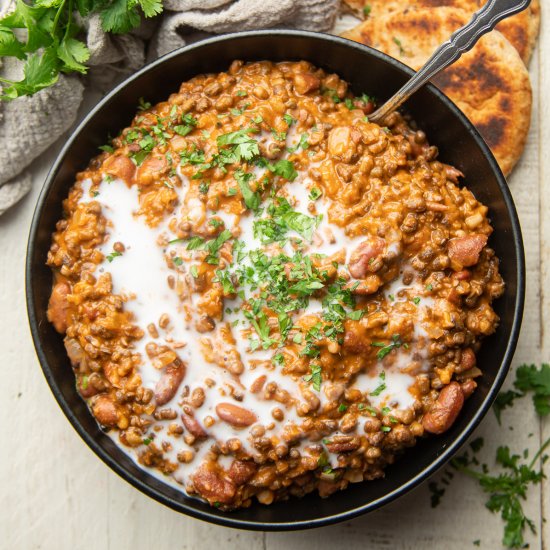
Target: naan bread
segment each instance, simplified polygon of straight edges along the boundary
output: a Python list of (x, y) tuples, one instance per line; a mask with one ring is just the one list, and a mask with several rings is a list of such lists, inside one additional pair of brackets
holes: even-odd
[[(484, 36), (475, 47), (457, 62), (446, 69), (434, 80), (434, 84), (453, 100), (478, 129), (491, 149), (504, 173), (509, 174), (523, 152), (530, 124), (532, 97), (528, 72), (517, 51), (500, 33), (495, 31)], [(422, 66), (440, 44), (469, 19), (469, 14), (462, 10), (446, 7), (438, 7), (392, 12), (373, 18), (369, 18), (343, 36), (373, 47), (384, 52), (417, 70)]]
[[(447, 7), (462, 9), (470, 16), (485, 4), (487, 0), (342, 0), (350, 9), (361, 18), (371, 17), (375, 18), (393, 11), (401, 12), (407, 9)], [(539, 33), (540, 23), (540, 0), (532, 0), (530, 6), (522, 12), (501, 22), (496, 28), (500, 32), (506, 37), (517, 50), (523, 60), (527, 64), (531, 57)], [(364, 11), (368, 12), (367, 16)]]

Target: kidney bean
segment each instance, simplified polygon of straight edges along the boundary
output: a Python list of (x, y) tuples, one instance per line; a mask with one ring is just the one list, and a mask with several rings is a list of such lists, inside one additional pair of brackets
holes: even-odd
[[(84, 375), (77, 377), (77, 388), (81, 396), (86, 399), (96, 395), (99, 391), (90, 380), (92, 378), (86, 375)], [(99, 376), (96, 373), (95, 376)]]
[(474, 351), (470, 348), (466, 348), (462, 350), (458, 372), (465, 372), (470, 369), (476, 366), (476, 357)]
[(106, 395), (99, 395), (94, 401), (92, 405), (92, 412), (99, 423), (104, 426), (113, 427), (117, 425), (118, 419), (118, 414), (116, 406), (111, 397)]
[(113, 156), (109, 156), (104, 162), (102, 167), (104, 172), (121, 179), (128, 185), (130, 185), (134, 176), (136, 169), (136, 165), (131, 160), (131, 159), (123, 155), (117, 155)]
[(257, 393), (262, 390), (263, 387), (267, 379), (267, 375), (261, 375), (251, 383), (250, 389), (251, 393)]
[(319, 88), (321, 83), (320, 79), (316, 76), (310, 73), (299, 73), (294, 76), (294, 85), (296, 92), (304, 95)]
[(351, 275), (360, 280), (370, 273), (372, 273), (376, 270), (375, 267), (380, 267), (376, 261), (376, 258), (381, 255), (384, 251), (386, 243), (385, 240), (379, 237), (370, 237), (360, 243), (358, 247), (351, 253), (349, 264), (349, 270)]
[(434, 434), (441, 434), (448, 430), (455, 421), (464, 403), (464, 394), (459, 384), (453, 381), (442, 389), (437, 400), (429, 411), (423, 416), (422, 424), (425, 430)]
[(136, 179), (139, 184), (145, 186), (150, 185), (153, 183), (166, 172), (168, 166), (166, 158), (164, 155), (151, 155), (147, 158), (146, 158), (137, 170)]
[(55, 284), (50, 297), (47, 313), (48, 320), (52, 323), (57, 331), (62, 334), (66, 332), (68, 325), (68, 316), (69, 304), (67, 298), (71, 291), (69, 283), (62, 281)]
[(227, 504), (231, 503), (235, 495), (236, 487), (234, 483), (227, 479), (223, 478), (221, 474), (208, 464), (203, 464), (192, 477), (194, 488), (200, 495), (212, 504), (215, 503)]
[(480, 253), (487, 243), (488, 237), (482, 234), (472, 234), (463, 237), (451, 239), (448, 244), (448, 254), (450, 259), (462, 267), (470, 267), (478, 263)]
[(238, 428), (250, 426), (258, 420), (255, 414), (248, 410), (230, 403), (219, 403), (216, 407), (216, 412), (220, 419), (228, 423), (233, 426)]
[(257, 467), (254, 462), (248, 461), (234, 460), (231, 465), (228, 471), (228, 475), (231, 479), (236, 485), (243, 485), (256, 473)]
[(174, 362), (165, 367), (164, 371), (156, 385), (154, 392), (156, 404), (161, 406), (169, 402), (175, 395), (184, 377), (185, 371), (185, 367), (180, 359), (176, 359)]
[(461, 384), (461, 388), (464, 395), (465, 400), (466, 399), (472, 395), (477, 386), (477, 384), (474, 379), (469, 379), (467, 380)]
[(181, 416), (183, 424), (189, 433), (198, 439), (208, 437), (206, 432), (195, 418), (189, 414), (183, 413)]

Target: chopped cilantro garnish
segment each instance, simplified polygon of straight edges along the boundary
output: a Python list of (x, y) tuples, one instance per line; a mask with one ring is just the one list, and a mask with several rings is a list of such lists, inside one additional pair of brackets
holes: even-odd
[(123, 256), (122, 255), (122, 253), (117, 251), (114, 251), (109, 254), (106, 257), (109, 262), (111, 262), (117, 257)]
[(320, 391), (321, 387), (322, 379), (322, 369), (320, 365), (310, 364), (311, 374), (303, 377), (304, 381), (311, 382), (312, 386), (316, 391)]
[(318, 188), (317, 187), (313, 187), (310, 191), (309, 195), (308, 196), (309, 200), (314, 201), (318, 199), (322, 195), (322, 191)]
[(282, 197), (277, 197), (273, 203), (266, 209), (269, 217), (259, 219), (254, 222), (254, 235), (262, 240), (263, 244), (284, 240), (288, 231), (291, 230), (295, 231), (307, 240), (311, 240), (312, 236), (320, 221), (320, 216), (312, 217), (294, 211), (286, 199)]
[(187, 113), (182, 116), (182, 124), (174, 126), (173, 129), (176, 133), (182, 136), (188, 135), (194, 128), (197, 124), (198, 121), (191, 114)]
[(338, 412), (339, 412), (343, 413), (347, 411), (348, 407), (348, 406), (344, 404), (340, 404), (338, 408)]
[(205, 248), (209, 253), (205, 260), (209, 264), (217, 265), (219, 261), (218, 254), (219, 250), (226, 241), (230, 239), (232, 235), (230, 231), (226, 229), (219, 234), (215, 239), (209, 241), (205, 244)]
[(235, 288), (232, 281), (230, 273), (226, 271), (218, 270), (214, 279), (214, 282), (219, 282), (222, 286), (224, 295), (231, 295), (235, 293)]
[(150, 102), (146, 101), (145, 101), (143, 97), (140, 97), (138, 101), (138, 111), (141, 112), (142, 112), (151, 108), (152, 104)]
[(234, 108), (230, 109), (231, 114), (234, 116), (238, 116), (242, 115), (245, 110), (250, 106), (250, 103), (245, 103), (240, 109)]
[(283, 115), (283, 119), (289, 127), (290, 126), (297, 121), (294, 119), (289, 113)]
[(308, 135), (307, 133), (302, 133), (299, 141), (295, 146), (289, 147), (287, 148), (288, 152), (293, 153), (297, 151), (297, 150), (301, 148), (305, 151), (309, 148)]
[(198, 149), (193, 145), (192, 149), (179, 152), (181, 161), (180, 162), (181, 166), (184, 166), (188, 164), (194, 165), (203, 164), (205, 161), (205, 156), (204, 151)]
[(353, 320), (360, 320), (363, 316), (365, 312), (364, 310), (358, 309), (360, 310), (355, 310), (348, 313), (347, 318)]
[(254, 211), (258, 210), (261, 202), (261, 197), (259, 193), (254, 191), (250, 188), (249, 181), (255, 177), (252, 173), (246, 173), (241, 170), (237, 170), (234, 175), (235, 179), (239, 185), (245, 204), (248, 208)]
[(412, 300), (412, 302), (416, 305), (418, 305), (420, 303), (421, 299), (420, 297), (414, 297)]
[(378, 386), (371, 392), (370, 393), (371, 396), (377, 396), (381, 394), (387, 387), (385, 381), (385, 372), (383, 371), (379, 374), (380, 382)]
[(388, 344), (381, 342), (372, 342), (371, 346), (382, 348), (377, 352), (377, 357), (380, 361), (393, 350), (398, 348), (404, 345), (400, 338), (400, 334), (396, 334), (392, 336), (392, 342)]
[(232, 162), (246, 161), (250, 160), (259, 155), (259, 149), (258, 142), (250, 137), (249, 134), (259, 131), (255, 128), (245, 128), (234, 132), (218, 136), (217, 141), (218, 147), (222, 147), (231, 146), (230, 150), (236, 159)]
[(270, 168), (271, 171), (277, 175), (286, 179), (289, 181), (294, 181), (298, 175), (297, 171), (295, 169), (294, 164), (290, 161), (285, 159), (281, 159)]
[(273, 136), (276, 141), (285, 141), (287, 136), (287, 133), (283, 131), (281, 132), (276, 131), (273, 127), (271, 130), (271, 132)]
[(187, 246), (187, 250), (194, 250), (201, 249), (204, 247), (205, 241), (202, 237), (196, 236), (189, 239)]

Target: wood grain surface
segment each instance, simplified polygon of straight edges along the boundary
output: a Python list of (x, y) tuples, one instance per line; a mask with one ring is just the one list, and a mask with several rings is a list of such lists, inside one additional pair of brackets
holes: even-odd
[[(502, 521), (483, 507), (485, 499), (475, 481), (456, 475), (437, 509), (431, 509), (427, 484), (387, 507), (347, 523), (311, 531), (288, 533), (255, 533), (214, 526), (173, 512), (138, 492), (106, 467), (85, 445), (63, 416), (42, 376), (31, 341), (26, 314), (24, 291), (24, 258), (31, 217), (40, 187), (61, 142), (33, 163), (34, 188), (22, 202), (0, 218), (0, 419), (0, 483), (1, 491), (0, 548), (8, 550), (147, 549), (240, 550), (244, 548), (268, 550), (316, 550), (364, 547), (373, 550), (471, 549), (476, 539), (484, 549), (501, 549)], [(550, 318), (550, 261), (550, 37), (548, 12), (543, 9), (541, 38), (530, 66), (534, 92), (533, 121), (525, 154), (509, 180), (521, 220), (527, 256), (527, 296), (522, 332), (513, 365), (550, 359), (550, 328), (544, 326)], [(493, 414), (488, 415), (473, 437), (483, 436), (486, 442), (480, 458), (492, 464), (496, 446), (507, 443), (514, 451), (536, 450), (544, 438), (550, 436), (550, 421), (539, 423), (529, 399), (523, 399), (512, 410), (503, 412), (503, 424), (499, 428)], [(535, 522), (537, 535), (526, 534), (531, 549), (550, 549), (550, 524), (541, 519), (550, 513), (550, 483), (547, 479), (542, 486), (531, 487), (524, 510)], [(349, 20), (340, 20), (335, 31), (349, 24)], [(97, 98), (89, 94), (87, 108)]]

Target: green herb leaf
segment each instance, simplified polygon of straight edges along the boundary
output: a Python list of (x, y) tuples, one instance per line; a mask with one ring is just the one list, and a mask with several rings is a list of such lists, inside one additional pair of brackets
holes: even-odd
[(117, 34), (122, 34), (126, 33), (140, 25), (141, 18), (138, 12), (137, 2), (130, 0), (113, 0), (108, 3), (106, 8), (101, 11), (101, 17), (102, 29), (106, 32), (111, 32)]
[(289, 181), (294, 181), (298, 175), (298, 173), (295, 169), (294, 165), (290, 160), (283, 159), (276, 162), (270, 170), (277, 175), (286, 179)]
[(308, 196), (309, 200), (314, 201), (318, 199), (322, 194), (322, 192), (319, 188), (315, 187), (313, 187), (310, 191), (309, 195)]
[[(539, 484), (544, 477), (542, 470), (538, 471), (534, 469), (536, 463), (550, 444), (550, 439), (547, 439), (535, 455), (529, 464), (521, 464), (519, 455), (511, 453), (509, 447), (503, 445), (497, 449), (496, 462), (501, 468), (501, 473), (490, 475), (488, 468), (484, 465), (482, 472), (472, 469), (470, 465), (476, 462), (465, 455), (456, 458), (451, 461), (452, 466), (461, 472), (479, 481), (480, 486), (489, 496), (485, 505), (492, 513), (499, 513), (504, 522), (504, 532), (502, 542), (504, 546), (512, 548), (525, 548), (524, 532), (527, 527), (535, 534), (535, 525), (524, 513), (522, 502), (526, 499), (529, 485)], [(523, 453), (526, 458), (527, 453)]]
[(289, 113), (283, 115), (283, 119), (289, 127), (290, 126), (297, 121), (294, 119)]
[(2, 99), (13, 99), (25, 95), (31, 95), (42, 89), (55, 83), (58, 79), (59, 71), (57, 57), (57, 47), (54, 45), (44, 50), (42, 54), (36, 53), (28, 56), (23, 69), (24, 77), (21, 81), (11, 81), (0, 77), (0, 81), (8, 85), (3, 88)]
[(257, 141), (251, 138), (249, 134), (259, 131), (255, 128), (246, 128), (234, 132), (218, 136), (217, 141), (218, 147), (232, 146), (231, 148), (237, 162), (240, 160), (248, 161), (259, 155), (259, 147)]
[(122, 253), (117, 251), (114, 251), (112, 252), (106, 256), (106, 257), (110, 264), (116, 257), (118, 257), (122, 256)]
[(84, 43), (73, 38), (68, 38), (63, 40), (57, 49), (57, 54), (63, 63), (64, 64), (62, 68), (65, 71), (73, 71), (83, 73), (83, 74), (87, 72), (87, 67), (83, 64), (90, 58), (90, 52)]
[(257, 192), (253, 192), (249, 185), (249, 181), (255, 177), (252, 173), (246, 173), (241, 170), (237, 170), (234, 175), (235, 179), (239, 185), (245, 204), (248, 208), (254, 211), (258, 210), (261, 203), (261, 195)]
[(535, 409), (540, 416), (547, 416), (550, 412), (550, 365), (543, 363), (539, 369), (534, 365), (521, 365), (516, 372), (516, 380), (513, 385), (523, 393), (530, 391), (534, 393), (533, 398)]
[(322, 382), (322, 369), (320, 365), (310, 364), (311, 374), (303, 377), (304, 381), (311, 382), (313, 387), (316, 391), (320, 391)]
[(205, 240), (201, 237), (197, 236), (190, 238), (187, 245), (187, 250), (199, 250), (203, 249), (205, 244)]

